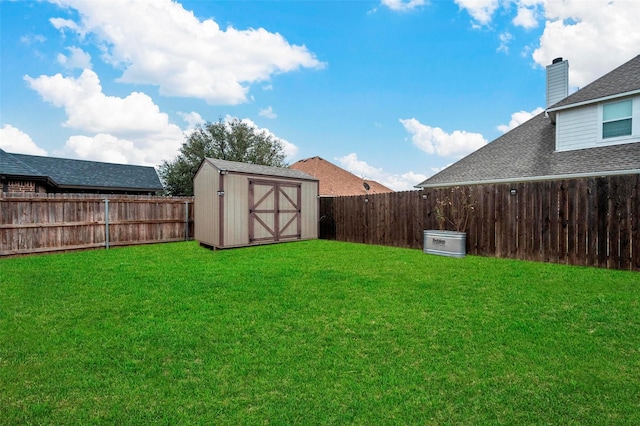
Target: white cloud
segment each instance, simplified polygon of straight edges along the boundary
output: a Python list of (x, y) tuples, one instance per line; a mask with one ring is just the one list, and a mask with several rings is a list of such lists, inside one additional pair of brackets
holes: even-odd
[(499, 6), (498, 0), (455, 0), (455, 3), (461, 8), (466, 9), (475, 21), (482, 25), (487, 25), (491, 20), (493, 14)]
[(86, 34), (82, 27), (83, 26), (78, 25), (75, 21), (69, 19), (57, 18), (51, 18), (49, 21), (53, 26), (64, 34), (64, 30), (68, 29), (79, 34), (83, 39)]
[(277, 114), (273, 111), (272, 106), (268, 106), (268, 107), (259, 111), (259, 115), (270, 119), (274, 119), (277, 118)]
[(412, 190), (415, 185), (425, 180), (428, 176), (421, 174), (412, 172), (396, 175), (385, 172), (383, 169), (374, 167), (359, 159), (356, 153), (351, 153), (346, 156), (335, 158), (343, 168), (354, 174), (363, 178), (376, 181), (385, 186), (396, 191)]
[(513, 129), (521, 124), (525, 122), (544, 111), (544, 108), (539, 107), (530, 112), (522, 111), (516, 112), (511, 115), (511, 119), (508, 125), (502, 124), (497, 126), (497, 129), (503, 133), (505, 133)]
[(261, 28), (242, 30), (229, 27), (224, 30), (212, 19), (202, 21), (191, 12), (184, 9), (179, 3), (168, 0), (143, 1), (127, 0), (96, 1), (76, 0), (55, 0), (58, 4), (76, 9), (80, 16), (79, 22), (62, 19), (51, 19), (52, 25), (61, 30), (70, 29), (82, 36), (86, 33), (94, 34), (103, 44), (105, 51), (105, 60), (124, 69), (120, 82), (158, 85), (161, 95), (200, 98), (212, 104), (239, 104), (247, 101), (247, 95), (251, 84), (268, 80), (275, 74), (288, 72), (304, 68), (320, 68), (324, 65), (303, 45), (292, 45), (281, 35)]
[(537, 9), (533, 8), (522, 6), (522, 5), (518, 7), (516, 16), (512, 22), (515, 26), (519, 26), (528, 29), (536, 28), (538, 25)]
[(187, 131), (193, 131), (197, 126), (205, 123), (205, 121), (199, 113), (195, 112), (186, 113), (182, 112), (176, 113), (188, 124)]
[(499, 35), (500, 43), (500, 44), (497, 50), (499, 52), (508, 53), (509, 51), (509, 43), (513, 40), (513, 36), (508, 32), (504, 32)]
[(67, 141), (62, 152), (65, 155), (69, 155), (81, 159), (126, 164), (146, 164), (148, 155), (144, 150), (136, 147), (134, 142), (126, 139), (119, 139), (112, 135), (108, 134), (98, 134), (91, 137), (78, 135), (70, 137)]
[(392, 10), (401, 12), (405, 12), (413, 10), (423, 6), (427, 3), (425, 0), (382, 0), (380, 5), (387, 7)]
[(42, 35), (38, 34), (28, 34), (21, 37), (20, 38), (20, 42), (26, 45), (31, 45), (37, 43), (42, 43), (46, 41), (46, 37)]
[(47, 151), (37, 146), (30, 136), (18, 129), (8, 124), (1, 128), (0, 129), (0, 147), (8, 152), (15, 153), (45, 156), (47, 155)]
[(407, 132), (411, 134), (412, 142), (419, 148), (428, 154), (434, 154), (444, 157), (453, 157), (460, 158), (487, 144), (487, 140), (480, 134), (457, 130), (449, 134), (442, 130), (441, 128), (428, 126), (421, 123), (415, 118), (399, 120), (402, 124)]
[(640, 20), (640, 2), (633, 0), (594, 0), (587, 2), (580, 0), (548, 1), (544, 3), (546, 23), (544, 31), (540, 39), (540, 45), (533, 53), (533, 59), (541, 66), (549, 65), (554, 58), (561, 56), (569, 60), (570, 85), (582, 87), (637, 55), (640, 44), (640, 32), (637, 25)]
[(66, 151), (72, 151), (81, 158), (100, 160), (105, 154), (100, 146), (106, 143), (111, 159), (116, 146), (120, 146), (120, 152), (127, 161), (136, 164), (157, 165), (164, 159), (172, 158), (180, 147), (183, 139), (183, 131), (176, 125), (170, 123), (168, 115), (161, 112), (149, 96), (141, 92), (134, 92), (123, 98), (103, 94), (98, 76), (94, 71), (85, 69), (77, 79), (57, 74), (53, 76), (25, 77), (31, 88), (39, 93), (42, 98), (58, 107), (64, 108), (67, 116), (64, 126), (78, 130), (86, 134), (82, 138), (69, 140), (65, 146)]
[(68, 69), (92, 69), (91, 56), (85, 52), (81, 49), (76, 47), (70, 47), (66, 49), (71, 53), (67, 57), (63, 54), (59, 54), (57, 58), (58, 62), (64, 67)]
[(94, 71), (85, 69), (77, 79), (70, 77), (63, 77), (60, 73), (53, 76), (42, 76), (34, 78), (25, 75), (25, 80), (29, 83), (30, 87), (36, 91), (47, 101), (59, 107), (64, 107), (68, 118), (64, 126), (96, 133), (102, 132), (124, 134), (154, 132), (158, 129), (168, 126), (168, 115), (160, 112), (158, 107), (149, 96), (141, 92), (133, 92), (125, 98), (104, 95), (98, 76)]
[[(518, 12), (512, 20), (514, 26), (526, 29), (536, 28), (544, 21), (544, 28), (537, 47), (532, 53), (533, 61), (543, 67), (549, 65), (555, 57), (563, 57), (569, 60), (570, 85), (582, 87), (603, 75), (637, 55), (640, 44), (640, 32), (637, 25), (640, 20), (640, 1), (634, 0), (461, 0), (455, 0), (459, 7), (467, 11), (475, 21), (475, 26), (490, 25), (495, 14), (500, 9), (499, 14), (512, 14), (514, 9)], [(498, 51), (506, 51), (508, 45), (501, 36)], [(522, 53), (529, 55), (529, 48), (525, 47)]]
[(426, 180), (428, 176), (420, 173), (415, 173), (412, 171), (398, 175), (389, 175), (385, 178), (378, 181), (387, 187), (396, 191), (401, 191), (414, 190), (416, 185)]

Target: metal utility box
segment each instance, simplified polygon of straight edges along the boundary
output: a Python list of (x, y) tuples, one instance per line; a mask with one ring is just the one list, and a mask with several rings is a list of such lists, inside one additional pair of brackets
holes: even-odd
[(424, 253), (433, 254), (461, 258), (466, 256), (466, 233), (462, 232), (450, 231), (426, 230), (424, 232)]
[(201, 163), (194, 179), (194, 215), (195, 239), (201, 243), (216, 248), (226, 248), (318, 238), (318, 220), (319, 210), (318, 191), (319, 183), (317, 179), (303, 172), (291, 169), (265, 166), (208, 158)]

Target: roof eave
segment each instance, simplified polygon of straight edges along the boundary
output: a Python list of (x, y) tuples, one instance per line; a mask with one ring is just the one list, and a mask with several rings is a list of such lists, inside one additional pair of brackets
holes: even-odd
[(150, 188), (140, 187), (111, 187), (105, 186), (83, 185), (77, 185), (67, 184), (65, 185), (57, 185), (57, 188), (66, 190), (71, 189), (83, 190), (94, 191), (99, 191), (138, 192), (159, 192), (165, 189), (162, 187), (154, 187)]
[(640, 169), (630, 169), (626, 170), (604, 171), (556, 175), (542, 176), (520, 177), (496, 179), (485, 180), (467, 181), (442, 183), (424, 184), (419, 184), (413, 187), (418, 189), (451, 187), (456, 186), (466, 186), (484, 184), (515, 183), (552, 180), (567, 179), (610, 176), (617, 175), (640, 174)]
[(301, 180), (313, 182), (319, 181), (320, 180), (309, 175), (309, 177), (295, 176), (285, 176), (273, 174), (254, 172), (240, 171), (223, 169), (219, 169), (220, 174), (248, 175), (246, 176), (260, 176), (264, 177), (273, 178), (293, 180)]
[(1, 174), (2, 178), (20, 180), (27, 180), (43, 182), (48, 185), (54, 187), (60, 186), (49, 176), (41, 175), (35, 175), (13, 174)]
[(566, 105), (562, 105), (557, 107), (552, 107), (547, 109), (546, 112), (550, 114), (555, 112), (573, 108), (607, 101), (616, 99), (635, 95), (640, 94), (640, 89), (636, 89), (636, 90), (625, 92), (598, 98), (596, 98), (580, 102), (572, 103)]

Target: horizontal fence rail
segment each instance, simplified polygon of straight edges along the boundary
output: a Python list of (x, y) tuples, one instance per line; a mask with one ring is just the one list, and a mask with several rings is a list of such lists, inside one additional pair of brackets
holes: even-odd
[(193, 238), (193, 197), (167, 197), (122, 195), (1, 193), (0, 198), (0, 256), (105, 247), (189, 240)]
[[(451, 220), (466, 210), (468, 214), (466, 249), (468, 254), (640, 271), (640, 175), (615, 176), (532, 182), (476, 185), (465, 187), (425, 189), (421, 191), (413, 191), (320, 199), (320, 238), (344, 241), (415, 248), (423, 248), (423, 230), (440, 228), (439, 221), (443, 216)], [(454, 230), (453, 220), (446, 222), (446, 229)]]

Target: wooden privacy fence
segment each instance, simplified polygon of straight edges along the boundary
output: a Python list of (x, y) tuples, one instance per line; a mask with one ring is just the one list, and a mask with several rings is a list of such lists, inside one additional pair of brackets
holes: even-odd
[(193, 239), (193, 197), (127, 196), (123, 195), (3, 193), (0, 196), (0, 256), (68, 250), (176, 241)]
[(473, 202), (467, 227), (466, 249), (468, 254), (601, 267), (606, 268), (640, 271), (640, 175), (629, 175), (533, 182), (476, 185), (467, 187), (441, 188), (363, 196), (320, 198), (320, 238), (363, 243), (418, 248), (423, 247), (423, 231), (427, 229), (439, 229), (436, 211), (438, 201), (450, 199), (452, 205), (445, 205), (444, 215), (450, 217), (464, 207), (466, 193)]

